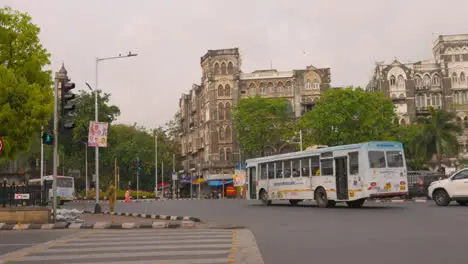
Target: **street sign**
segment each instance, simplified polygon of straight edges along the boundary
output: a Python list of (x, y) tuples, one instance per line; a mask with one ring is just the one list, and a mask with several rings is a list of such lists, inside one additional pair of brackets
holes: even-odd
[(15, 193), (15, 200), (23, 199), (25, 200), (30, 199), (30, 195), (28, 193), (24, 194), (19, 193)]
[(3, 152), (4, 148), (4, 142), (1, 136), (0, 139), (0, 153)]

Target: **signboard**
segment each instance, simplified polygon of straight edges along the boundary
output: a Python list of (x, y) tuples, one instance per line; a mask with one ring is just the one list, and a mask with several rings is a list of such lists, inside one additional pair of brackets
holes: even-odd
[(178, 179), (177, 176), (176, 172), (175, 174), (174, 172), (172, 175), (172, 180), (175, 181)]
[(30, 195), (28, 193), (24, 194), (19, 193), (15, 193), (15, 200), (23, 199), (25, 200), (30, 199)]
[(4, 142), (1, 136), (0, 139), (0, 153), (2, 153), (4, 149)]
[(90, 121), (88, 140), (88, 146), (91, 147), (107, 147), (108, 124), (109, 123), (101, 122)]
[(235, 172), (233, 176), (234, 186), (236, 187), (240, 186), (244, 186), (246, 183), (246, 174), (245, 170), (235, 170)]

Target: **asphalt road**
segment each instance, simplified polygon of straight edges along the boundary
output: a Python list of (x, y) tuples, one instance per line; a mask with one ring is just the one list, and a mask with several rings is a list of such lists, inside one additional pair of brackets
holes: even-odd
[(1, 255), (15, 251), (25, 248), (27, 248), (46, 242), (76, 233), (76, 232), (80, 230), (29, 230), (25, 231), (0, 231), (0, 255)]
[[(251, 229), (256, 238), (266, 264), (276, 264), (291, 263), (298, 264), (316, 262), (324, 264), (348, 263), (352, 264), (421, 263), (430, 264), (441, 263), (458, 263), (466, 258), (466, 239), (468, 235), (468, 208), (455, 205), (447, 207), (438, 207), (431, 201), (424, 203), (405, 202), (400, 204), (390, 203), (376, 203), (366, 202), (365, 207), (360, 209), (351, 209), (341, 205), (336, 208), (321, 209), (311, 205), (293, 207), (286, 204), (264, 207), (255, 201), (233, 200), (195, 200), (193, 201), (164, 201), (135, 204), (117, 204), (117, 211), (131, 212), (197, 216), (210, 222), (242, 225)], [(93, 205), (76, 205), (71, 206), (78, 208), (86, 207), (91, 210)]]

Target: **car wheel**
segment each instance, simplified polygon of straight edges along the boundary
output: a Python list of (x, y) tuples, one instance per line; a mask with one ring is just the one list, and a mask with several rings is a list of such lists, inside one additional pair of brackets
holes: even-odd
[(433, 195), (435, 203), (439, 206), (447, 206), (450, 202), (450, 198), (448, 194), (445, 190), (436, 190)]

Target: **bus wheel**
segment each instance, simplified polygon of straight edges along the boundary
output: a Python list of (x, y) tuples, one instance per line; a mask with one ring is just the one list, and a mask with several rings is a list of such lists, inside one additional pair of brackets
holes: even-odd
[(358, 208), (362, 207), (363, 203), (364, 205), (365, 199), (358, 199), (360, 200), (350, 201), (349, 201), (345, 203), (349, 206), (347, 207), (354, 208)]
[(299, 200), (295, 199), (297, 200), (289, 200), (289, 203), (294, 206), (298, 204), (298, 203), (303, 201), (304, 200)]
[(327, 195), (325, 190), (322, 188), (321, 188), (317, 190), (315, 194), (315, 199), (319, 208), (325, 208), (333, 206), (333, 201), (328, 201)]
[(272, 200), (268, 200), (268, 193), (264, 190), (262, 190), (260, 194), (260, 198), (262, 202), (262, 204), (266, 206), (271, 205)]

